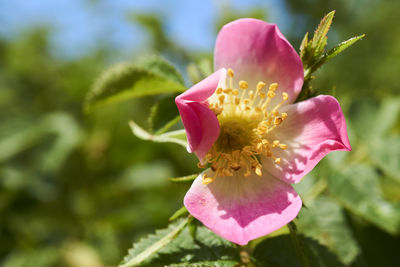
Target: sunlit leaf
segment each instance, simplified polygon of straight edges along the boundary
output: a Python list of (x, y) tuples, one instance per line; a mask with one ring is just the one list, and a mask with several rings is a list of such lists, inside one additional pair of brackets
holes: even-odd
[[(197, 229), (196, 240), (193, 239), (187, 227), (172, 241), (146, 259), (146, 260), (141, 261), (140, 267), (163, 266), (170, 264), (194, 264), (200, 262), (212, 262), (216, 261), (220, 263), (238, 263), (240, 258), (235, 246), (231, 243), (219, 237), (203, 226), (198, 226)], [(143, 239), (140, 243), (134, 246), (133, 251), (125, 258), (124, 263), (131, 259), (131, 255), (135, 255), (137, 252), (142, 253), (137, 249), (140, 247), (146, 242), (148, 247), (153, 242), (160, 239), (160, 233), (170, 232), (171, 225), (169, 228), (160, 231), (148, 238)], [(133, 265), (123, 264), (120, 266), (135, 266)], [(220, 265), (223, 266), (233, 266), (231, 265)], [(172, 225), (177, 225), (177, 223), (173, 223)], [(179, 220), (176, 222), (180, 222), (183, 220)]]
[(365, 37), (365, 34), (362, 35), (353, 37), (347, 40), (342, 42), (327, 52), (325, 56), (325, 62), (333, 58), (343, 51), (348, 48), (355, 43)]
[(314, 56), (319, 56), (324, 50), (326, 43), (326, 37), (332, 23), (333, 18), (335, 14), (335, 11), (331, 11), (326, 15), (324, 17), (320, 22), (315, 32), (311, 41), (311, 47), (316, 50), (316, 55)]
[(167, 93), (181, 92), (186, 90), (185, 86), (181, 83), (179, 76), (175, 75), (175, 71), (171, 71), (172, 66), (165, 61), (149, 61), (147, 66), (141, 67), (143, 66), (127, 63), (120, 63), (112, 66), (101, 75), (88, 93), (85, 104), (85, 110), (90, 111), (94, 108), (99, 106), (118, 103), (119, 102), (139, 97)]
[(304, 36), (301, 43), (300, 48), (300, 57), (304, 62), (303, 58), (304, 60), (307, 51), (308, 41), (308, 33), (309, 35), (308, 31)]
[[(383, 100), (379, 109), (376, 115), (373, 123), (376, 127), (370, 127), (370, 139), (377, 138), (383, 138), (384, 135), (388, 135), (392, 129), (396, 127), (396, 124), (400, 124), (400, 97), (390, 97)], [(367, 118), (370, 114), (365, 114)]]
[(345, 167), (343, 170), (332, 170), (328, 176), (329, 189), (332, 195), (346, 208), (355, 214), (376, 225), (386, 231), (393, 234), (399, 232), (400, 228), (400, 205), (393, 204), (383, 199), (378, 179), (378, 176), (373, 168), (367, 165), (353, 165)]
[(169, 62), (165, 59), (160, 56), (156, 55), (152, 55), (150, 56), (146, 56), (139, 59), (138, 60), (135, 65), (139, 66), (145, 69), (165, 78), (168, 80), (173, 81), (179, 84), (183, 85), (184, 81), (182, 76), (175, 66), (174, 66)]
[(369, 144), (370, 152), (369, 156), (383, 171), (400, 182), (400, 136), (392, 137), (378, 138)]
[(360, 250), (345, 219), (342, 208), (334, 201), (327, 197), (319, 197), (307, 205), (307, 208), (302, 209), (299, 214), (296, 223), (300, 232), (304, 235), (319, 241), (322, 244), (328, 247), (331, 251), (335, 253), (342, 262), (346, 264), (350, 264), (360, 252)]
[(166, 229), (156, 231), (156, 233), (149, 236), (145, 238), (134, 244), (133, 248), (129, 250), (129, 254), (125, 257), (123, 261), (119, 266), (122, 267), (141, 266), (142, 263), (152, 256), (169, 243), (176, 238), (179, 233), (184, 229), (188, 222), (188, 218), (184, 219), (172, 224)]

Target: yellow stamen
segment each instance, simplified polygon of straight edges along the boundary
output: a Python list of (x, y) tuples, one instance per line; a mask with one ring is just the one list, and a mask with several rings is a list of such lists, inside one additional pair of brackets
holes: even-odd
[(271, 85), (270, 83), (269, 90), (272, 91), (276, 91), (276, 90), (278, 87), (278, 83), (272, 83)]
[(258, 92), (259, 91), (264, 88), (266, 84), (264, 82), (260, 81), (260, 83), (259, 81), (256, 88)]
[(267, 92), (267, 95), (269, 98), (273, 98), (275, 95), (275, 93), (271, 90)]
[(234, 73), (232, 69), (230, 68), (228, 68), (227, 72), (229, 76), (229, 77), (233, 78), (234, 77)]
[(239, 97), (239, 90), (232, 85), (233, 81), (234, 73), (232, 69), (228, 69), (228, 75), (229, 83), (227, 88), (218, 88), (215, 93), (217, 96), (209, 106), (217, 117), (220, 125), (220, 136), (203, 160), (205, 164), (197, 164), (201, 168), (207, 167), (204, 165), (210, 165), (212, 173), (210, 177), (204, 174), (202, 183), (207, 184), (213, 181), (219, 177), (229, 177), (233, 176), (238, 172), (245, 177), (250, 177), (252, 173), (258, 176), (262, 176), (262, 162), (258, 157), (263, 157), (268, 158), (276, 164), (281, 164), (281, 158), (273, 155), (277, 152), (276, 148), (284, 150), (289, 147), (285, 144), (281, 144), (279, 140), (271, 137), (270, 132), (283, 123), (288, 116), (286, 112), (280, 113), (278, 110), (284, 101), (288, 100), (289, 95), (283, 91), (282, 96), (282, 102), (273, 107), (268, 107), (278, 87), (278, 83), (273, 83), (268, 86), (268, 91), (264, 91), (266, 84), (262, 81), (258, 82), (255, 88), (246, 92), (249, 86), (246, 81), (240, 80), (238, 84), (239, 88), (243, 90)]
[(248, 83), (245, 81), (241, 80), (240, 82), (239, 80), (239, 87), (244, 90), (245, 89), (249, 88), (248, 87)]

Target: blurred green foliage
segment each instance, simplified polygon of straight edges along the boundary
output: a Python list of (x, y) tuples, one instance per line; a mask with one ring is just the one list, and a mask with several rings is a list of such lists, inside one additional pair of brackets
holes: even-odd
[[(5, 266), (113, 266), (119, 263), (133, 242), (158, 228), (164, 228), (170, 216), (182, 206), (182, 198), (191, 183), (171, 183), (167, 178), (182, 176), (198, 172), (195, 157), (187, 153), (183, 147), (168, 143), (154, 143), (140, 140), (132, 134), (127, 122), (132, 119), (151, 133), (162, 130), (163, 122), (175, 118), (176, 110), (168, 114), (164, 111), (172, 108), (167, 100), (173, 100), (174, 93), (165, 93), (160, 96), (143, 96), (99, 108), (89, 113), (84, 112), (85, 96), (95, 80), (109, 64), (115, 54), (111, 49), (102, 48), (76, 60), (61, 60), (50, 52), (47, 29), (32, 29), (14, 40), (0, 40), (0, 227), (0, 265)], [(305, 31), (312, 32), (321, 17), (331, 10), (336, 9), (336, 15), (328, 41), (328, 48), (355, 35), (366, 34), (364, 39), (317, 71), (311, 85), (319, 93), (333, 94), (339, 99), (346, 116), (353, 151), (349, 153), (335, 152), (325, 159), (296, 188), (305, 204), (297, 220), (300, 241), (305, 247), (304, 253), (318, 266), (396, 266), (400, 240), (400, 105), (398, 76), (400, 48), (399, 42), (400, 28), (392, 25), (400, 25), (400, 2), (368, 0), (366, 4), (360, 0), (345, 1), (286, 0), (286, 5), (294, 20), (289, 32), (283, 32), (298, 49)], [(152, 51), (165, 57), (180, 69), (188, 69), (184, 76), (186, 85), (199, 80), (212, 71), (212, 51), (186, 52), (167, 35), (162, 19), (156, 14), (134, 14), (129, 16), (145, 28), (152, 38)], [(168, 249), (173, 252), (165, 263), (173, 263), (177, 259), (198, 262), (220, 259), (235, 264), (239, 259), (230, 245), (222, 240), (204, 235), (208, 230), (198, 227), (199, 243), (193, 244), (186, 228)], [(267, 238), (255, 241), (254, 261), (261, 266), (300, 266), (286, 228)], [(240, 17), (254, 17), (266, 19), (268, 10), (255, 8), (239, 12), (229, 8), (221, 9), (215, 29), (232, 19)], [(159, 266), (163, 263), (159, 255), (152, 266)], [(138, 88), (124, 85), (119, 90)], [(203, 243), (209, 243), (213, 250), (204, 247)], [(129, 64), (139, 64), (135, 58)], [(166, 114), (164, 119), (156, 114)], [(149, 113), (154, 115), (149, 122)], [(179, 78), (173, 82), (182, 83)]]

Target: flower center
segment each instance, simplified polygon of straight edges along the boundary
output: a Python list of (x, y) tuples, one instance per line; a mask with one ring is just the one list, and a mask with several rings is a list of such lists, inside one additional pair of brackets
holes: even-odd
[(228, 69), (229, 83), (226, 89), (218, 88), (212, 97), (215, 101), (209, 105), (216, 115), (219, 121), (220, 127), (220, 135), (210, 150), (206, 155), (204, 164), (199, 163), (199, 167), (204, 168), (206, 163), (210, 163), (213, 176), (203, 175), (203, 183), (207, 184), (213, 181), (217, 177), (233, 176), (235, 172), (242, 170), (245, 177), (250, 176), (253, 171), (259, 176), (262, 176), (262, 165), (259, 158), (262, 156), (270, 158), (277, 164), (281, 162), (280, 158), (274, 156), (274, 149), (287, 149), (287, 144), (281, 144), (279, 140), (271, 138), (270, 133), (284, 121), (288, 117), (287, 113), (280, 113), (278, 110), (281, 106), (288, 98), (288, 93), (282, 92), (282, 101), (273, 108), (269, 107), (270, 102), (276, 96), (275, 92), (278, 87), (277, 83), (270, 84), (268, 90), (265, 90), (266, 84), (261, 81), (257, 84), (255, 90), (248, 90), (248, 82), (241, 80), (238, 84), (241, 92), (233, 86), (233, 80), (234, 74), (232, 69)]

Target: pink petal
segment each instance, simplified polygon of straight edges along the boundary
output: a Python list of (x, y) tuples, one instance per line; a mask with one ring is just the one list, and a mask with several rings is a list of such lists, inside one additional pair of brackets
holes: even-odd
[(275, 140), (275, 138), (288, 145), (287, 150), (281, 150), (277, 147), (273, 151), (274, 156), (282, 158), (279, 165), (274, 163), (270, 158), (263, 158), (263, 165), (265, 169), (273, 175), (289, 183), (297, 183), (309, 172), (313, 169), (318, 162), (327, 154), (332, 151), (339, 150), (345, 150), (350, 151), (351, 147), (348, 139), (346, 125), (342, 110), (337, 100), (331, 96), (321, 95), (305, 101), (283, 107), (280, 111), (288, 113), (288, 118), (272, 132), (275, 135), (270, 137)]
[(226, 70), (221, 69), (208, 77), (177, 97), (175, 101), (181, 116), (182, 121), (186, 132), (189, 146), (188, 150), (195, 153), (199, 160), (202, 160), (205, 155), (209, 150), (217, 139), (218, 138), (220, 129), (218, 120), (214, 113), (209, 108), (207, 99), (212, 95), (219, 85), (220, 81), (225, 81), (226, 74)]
[[(206, 185), (202, 184), (202, 180), (203, 172), (194, 182), (184, 198), (184, 205), (192, 215), (217, 234), (228, 240), (241, 245), (245, 245), (249, 241), (270, 233), (280, 228), (285, 225), (296, 217), (302, 205), (301, 199), (290, 185), (275, 178), (268, 174), (259, 177), (254, 175), (249, 177), (245, 177), (241, 174), (231, 177), (219, 177), (209, 184)], [(211, 176), (211, 170), (205, 171)]]
[(304, 78), (303, 66), (299, 56), (291, 45), (281, 33), (276, 25), (267, 23), (263, 21), (254, 19), (239, 19), (224, 26), (221, 30), (217, 38), (214, 54), (215, 68), (233, 68), (236, 80), (245, 80), (249, 82), (249, 88), (255, 88), (257, 82), (262, 80), (268, 84), (275, 82), (279, 84), (278, 94), (284, 91), (289, 94), (289, 99), (287, 103), (293, 103), (301, 90)]

